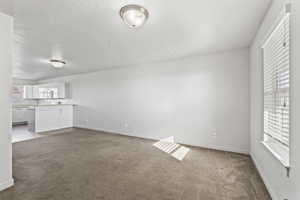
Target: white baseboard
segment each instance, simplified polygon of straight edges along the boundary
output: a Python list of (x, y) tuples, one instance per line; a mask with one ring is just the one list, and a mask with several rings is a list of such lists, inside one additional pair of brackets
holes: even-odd
[(272, 200), (279, 200), (279, 198), (277, 197), (275, 192), (271, 186), (271, 185), (267, 178), (263, 169), (260, 165), (256, 158), (255, 157), (251, 155), (251, 157), (262, 179), (265, 184), (266, 187), (268, 191), (271, 196)]
[[(203, 148), (212, 149), (222, 151), (235, 153), (249, 155), (249, 151), (248, 150), (240, 149), (233, 148), (229, 147), (214, 145), (204, 145), (200, 144), (202, 145), (193, 145), (195, 146)], [(189, 145), (188, 143), (187, 145)]]
[[(209, 145), (199, 144), (201, 145), (194, 144), (190, 144), (178, 142), (179, 143), (183, 145), (185, 145), (197, 147), (209, 149), (219, 150), (220, 151), (231, 152), (236, 153), (249, 155), (249, 151), (247, 150), (231, 148), (226, 147), (222, 146), (213, 145)], [(162, 138), (147, 137), (143, 136), (143, 137), (140, 136), (127, 133), (121, 133), (114, 131), (110, 130), (106, 130), (94, 128), (87, 127), (81, 126), (77, 126), (73, 128), (85, 129), (88, 130), (104, 132), (109, 133), (121, 135), (135, 137), (146, 139), (155, 140), (159, 140)]]
[(14, 185), (14, 179), (12, 178), (8, 180), (3, 182), (0, 182), (0, 191), (4, 190)]

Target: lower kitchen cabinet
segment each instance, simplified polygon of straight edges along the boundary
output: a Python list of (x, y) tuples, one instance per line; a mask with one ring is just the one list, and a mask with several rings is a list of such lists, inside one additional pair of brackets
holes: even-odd
[(36, 107), (35, 112), (35, 132), (42, 132), (67, 128), (73, 127), (73, 105), (41, 105)]

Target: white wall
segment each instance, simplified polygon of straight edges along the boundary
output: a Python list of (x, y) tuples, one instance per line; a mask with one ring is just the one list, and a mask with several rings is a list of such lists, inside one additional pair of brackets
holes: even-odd
[(292, 16), (292, 74), (293, 72), (292, 79), (293, 84), (292, 87), (292, 126), (291, 157), (292, 155), (291, 164), (291, 168), (292, 166), (290, 185), (289, 187), (290, 199), (300, 199), (300, 158), (299, 154), (300, 150), (300, 122), (299, 124), (300, 118), (300, 59), (299, 54), (300, 56), (300, 37), (299, 39), (300, 33), (300, 0), (292, 0), (293, 5), (292, 10), (293, 15)]
[[(248, 82), (249, 72), (249, 52), (246, 48), (229, 52), (203, 56), (196, 56), (175, 61), (155, 63), (133, 67), (116, 69), (58, 79), (56, 80), (67, 80), (71, 82), (73, 101), (78, 104), (75, 114), (75, 126), (108, 131), (141, 137), (158, 139), (174, 135), (178, 142), (199, 146), (207, 147), (237, 152), (249, 153), (250, 144), (249, 133), (249, 86)], [(217, 132), (217, 138), (212, 137), (213, 132)]]
[(299, 168), (300, 162), (299, 158), (300, 146), (300, 139), (299, 135), (300, 131), (299, 124), (299, 101), (300, 103), (299, 94), (300, 90), (299, 75), (300, 75), (299, 68), (300, 63), (299, 61), (300, 45), (299, 38), (295, 38), (300, 35), (299, 27), (300, 28), (299, 19), (296, 23), (296, 17), (300, 18), (299, 0), (293, 0), (292, 11), (292, 71), (293, 75), (292, 82), (292, 131), (291, 136), (292, 140), (291, 149), (291, 178), (287, 178), (286, 174), (286, 170), (276, 158), (267, 150), (262, 146), (261, 141), (263, 131), (262, 126), (263, 120), (262, 116), (263, 96), (262, 87), (263, 83), (262, 76), (262, 60), (260, 47), (267, 34), (276, 23), (278, 17), (285, 4), (286, 3), (291, 2), (287, 0), (274, 0), (274, 1), (251, 47), (250, 57), (251, 68), (250, 66), (251, 98), (251, 155), (255, 161), (258, 168), (274, 200), (281, 200), (283, 199), (296, 200), (300, 199), (300, 191), (299, 193), (300, 183)]
[(11, 117), (10, 94), (11, 76), (12, 54), (12, 18), (1, 13), (0, 14), (0, 75), (0, 129), (0, 191), (12, 185), (13, 184), (12, 173), (12, 159), (11, 136)]

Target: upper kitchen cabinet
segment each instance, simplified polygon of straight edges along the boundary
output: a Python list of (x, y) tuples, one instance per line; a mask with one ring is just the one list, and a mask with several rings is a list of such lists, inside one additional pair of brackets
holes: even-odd
[(33, 99), (33, 86), (29, 85), (25, 85), (27, 86), (24, 86), (23, 94), (23, 98), (26, 99)]
[(46, 84), (32, 85), (24, 86), (24, 98), (27, 99), (61, 99), (66, 98), (66, 83), (62, 83), (60, 82), (58, 83), (52, 83)]

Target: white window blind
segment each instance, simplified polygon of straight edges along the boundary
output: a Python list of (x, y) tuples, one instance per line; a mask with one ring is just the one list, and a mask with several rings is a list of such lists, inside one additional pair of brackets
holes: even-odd
[(264, 81), (264, 138), (271, 138), (284, 146), (289, 147), (290, 131), (290, 15), (287, 13), (271, 34), (262, 47), (263, 53)]

